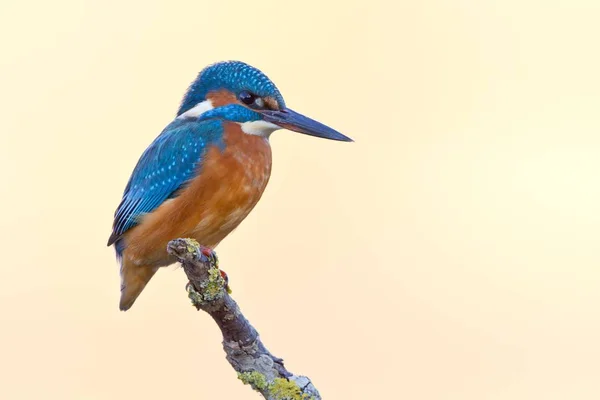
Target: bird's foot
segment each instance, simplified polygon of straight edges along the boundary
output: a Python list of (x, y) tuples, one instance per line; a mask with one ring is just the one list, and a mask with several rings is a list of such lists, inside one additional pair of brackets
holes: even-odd
[(222, 270), (219, 270), (220, 273), (225, 283), (224, 287), (228, 294), (231, 294), (232, 292), (232, 291), (229, 285), (229, 280), (228, 276), (226, 272)]
[(218, 267), (218, 258), (214, 250), (209, 247), (201, 245), (198, 246), (201, 254), (201, 258), (203, 256), (207, 258), (209, 262), (213, 264)]
[[(218, 268), (219, 264), (217, 255), (211, 248), (204, 246), (200, 245), (199, 247), (202, 255), (206, 257), (215, 264), (213, 265)], [(229, 279), (227, 273), (219, 268), (219, 271), (225, 283), (224, 287), (228, 294), (233, 293), (229, 285)]]

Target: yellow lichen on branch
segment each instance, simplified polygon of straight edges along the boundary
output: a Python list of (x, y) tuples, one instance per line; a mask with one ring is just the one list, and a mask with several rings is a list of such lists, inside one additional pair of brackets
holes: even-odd
[(210, 314), (219, 327), (223, 336), (223, 345), (228, 361), (237, 372), (240, 380), (257, 391), (267, 400), (321, 400), (320, 394), (307, 377), (294, 375), (285, 368), (282, 359), (273, 356), (266, 348), (262, 342), (257, 331), (244, 316), (236, 303), (229, 294), (228, 283), (219, 269), (217, 256), (211, 249), (203, 247), (192, 239), (177, 239), (170, 242), (167, 249), (169, 253), (180, 261), (189, 280), (187, 287), (188, 295), (195, 307)]

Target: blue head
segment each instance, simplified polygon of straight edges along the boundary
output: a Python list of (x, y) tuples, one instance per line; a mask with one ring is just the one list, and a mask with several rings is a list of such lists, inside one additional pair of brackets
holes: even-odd
[(214, 64), (201, 71), (196, 79), (189, 88), (177, 113), (178, 118), (197, 118), (201, 120), (213, 118), (219, 118), (240, 123), (244, 132), (267, 137), (275, 130), (283, 128), (310, 135), (334, 140), (351, 141), (351, 139), (332, 129), (318, 122), (287, 108), (284, 100), (276, 86), (267, 76), (257, 69), (247, 64), (237, 61), (228, 61)]

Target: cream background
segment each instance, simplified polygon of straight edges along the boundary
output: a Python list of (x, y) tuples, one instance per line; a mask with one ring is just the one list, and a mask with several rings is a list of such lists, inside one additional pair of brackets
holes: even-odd
[(216, 326), (207, 316), (193, 310), (184, 293), (184, 274), (173, 267), (158, 274), (129, 313), (118, 312), (118, 269), (111, 249), (105, 247), (114, 211), (130, 173), (141, 152), (173, 117), (184, 90), (203, 66), (224, 59), (241, 59), (262, 69), (278, 84), (289, 106), (326, 123), (357, 140), (354, 144), (329, 142), (283, 131), (273, 135), (274, 171), (270, 185), (254, 213), (218, 248), (223, 268), (230, 274), (234, 295), (273, 353), (285, 358), (291, 371), (311, 376), (325, 399), (600, 399), (600, 154), (600, 58), (598, 50), (600, 5), (599, 1), (467, 0), (302, 2), (262, 1), (3, 1), (0, 5), (0, 157), (3, 261), (0, 271), (0, 399), (67, 399), (258, 398), (239, 382), (224, 359)]

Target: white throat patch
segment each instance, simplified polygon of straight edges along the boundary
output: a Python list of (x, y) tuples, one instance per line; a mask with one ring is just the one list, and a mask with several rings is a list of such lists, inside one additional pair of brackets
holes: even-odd
[(243, 132), (247, 134), (259, 136), (263, 137), (268, 139), (271, 133), (282, 128), (277, 125), (263, 120), (257, 121), (250, 121), (242, 123), (239, 123)]
[(206, 100), (197, 104), (197, 105), (178, 116), (177, 119), (192, 118), (197, 118), (206, 112), (213, 109), (213, 106), (211, 100)]

